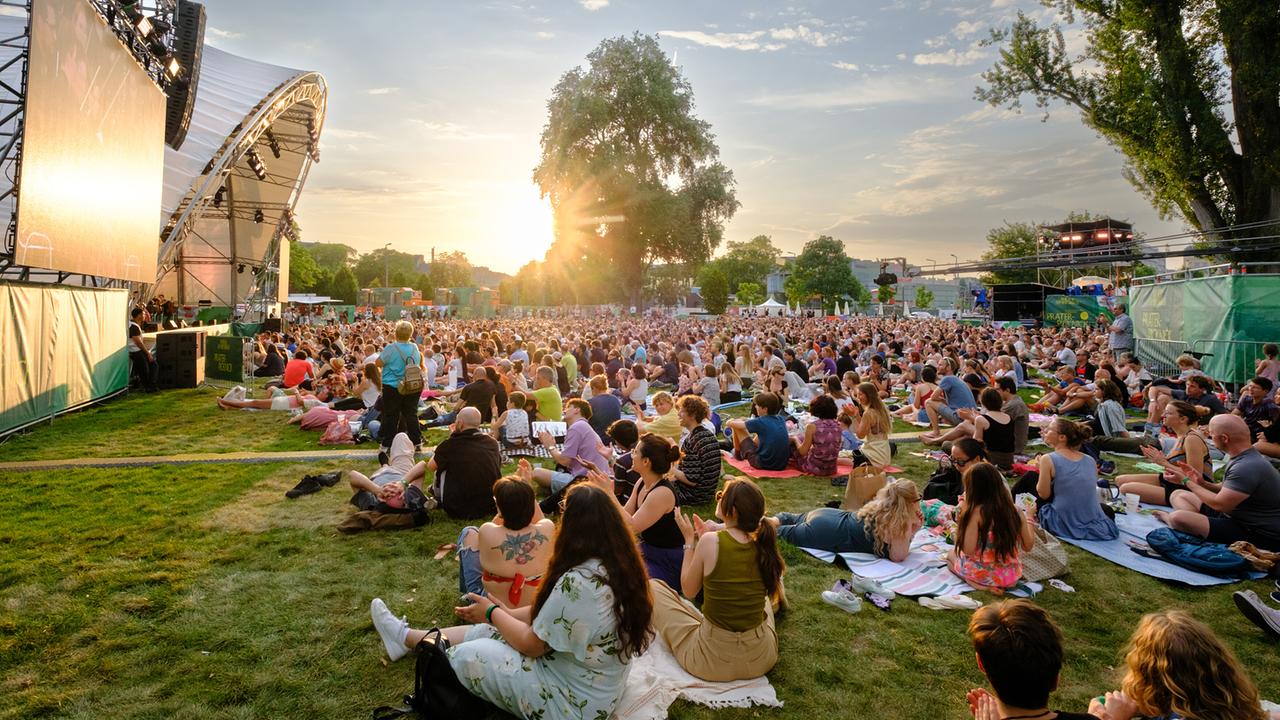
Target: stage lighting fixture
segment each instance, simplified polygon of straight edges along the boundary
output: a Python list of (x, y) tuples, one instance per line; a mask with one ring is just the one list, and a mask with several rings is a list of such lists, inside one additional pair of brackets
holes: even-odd
[(246, 154), (247, 163), (259, 180), (267, 180), (267, 172), (265, 166), (256, 150), (251, 149)]
[(139, 19), (135, 25), (138, 32), (143, 38), (147, 38), (153, 31), (154, 27), (149, 18), (144, 16)]
[(270, 149), (276, 159), (281, 158), (281, 148), (277, 140), (270, 128), (265, 130), (264, 135), (267, 140)]
[(226, 186), (224, 185), (219, 188), (214, 197), (213, 202), (215, 208), (219, 208), (223, 203), (226, 191)]
[(167, 77), (171, 80), (177, 79), (181, 73), (182, 67), (177, 58), (172, 56), (167, 59), (165, 66), (165, 70)]
[(260, 224), (264, 221), (265, 217), (263, 211), (260, 209), (256, 209), (254, 216), (254, 223)]
[(201, 175), (208, 175), (213, 171), (214, 163), (211, 158), (206, 164), (203, 169)]
[(245, 265), (243, 264), (238, 264), (237, 267), (237, 273), (242, 275), (245, 271)]

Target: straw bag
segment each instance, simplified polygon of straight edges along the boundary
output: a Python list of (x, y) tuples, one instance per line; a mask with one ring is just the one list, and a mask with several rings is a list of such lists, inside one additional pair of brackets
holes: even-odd
[(882, 469), (871, 465), (860, 465), (855, 467), (850, 471), (841, 510), (852, 512), (858, 510), (875, 496), (877, 492), (887, 484), (887, 478)]
[(1033, 524), (1031, 528), (1035, 538), (1034, 547), (1029, 551), (1023, 552), (1020, 557), (1023, 569), (1022, 579), (1029, 582), (1037, 582), (1064, 575), (1069, 571), (1067, 554), (1060, 541), (1041, 527)]

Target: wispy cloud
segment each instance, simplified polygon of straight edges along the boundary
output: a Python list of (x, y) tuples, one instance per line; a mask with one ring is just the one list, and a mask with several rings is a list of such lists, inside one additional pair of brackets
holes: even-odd
[(215, 38), (223, 40), (237, 39), (243, 37), (243, 33), (233, 32), (221, 29), (210, 25), (206, 30), (207, 33)]
[(367, 94), (376, 96), (398, 94), (400, 88), (396, 87), (378, 87), (367, 90)]
[(831, 66), (839, 70), (852, 71), (857, 71), (861, 68), (858, 64), (839, 61), (831, 63)]
[(957, 67), (965, 66), (981, 62), (989, 57), (989, 50), (976, 43), (963, 50), (952, 48), (940, 52), (936, 52), (916, 54), (913, 58), (913, 63), (917, 65), (943, 65)]
[(961, 21), (953, 28), (951, 32), (956, 38), (961, 39), (983, 32), (987, 27), (984, 23), (969, 21)]
[(326, 125), (323, 130), (323, 136), (327, 139), (375, 139), (376, 137), (372, 132), (357, 130), (352, 130), (330, 127)]
[(822, 48), (847, 41), (849, 37), (837, 31), (825, 32), (814, 29), (811, 25), (820, 27), (822, 23), (811, 23), (745, 32), (718, 32), (710, 33), (698, 30), (683, 31), (679, 30), (660, 30), (660, 36), (686, 40), (700, 45), (723, 49), (768, 52), (780, 50), (793, 43)]
[(511, 136), (504, 133), (490, 133), (473, 130), (463, 125), (451, 122), (431, 122), (419, 120), (412, 120), (411, 122), (423, 128), (435, 140), (467, 141), (476, 140), (489, 140), (504, 139)]
[(608, 6), (610, 1), (611, 0), (580, 0), (580, 4), (589, 11), (596, 11)]
[(796, 109), (852, 109), (872, 107), (887, 104), (929, 102), (957, 94), (957, 85), (935, 77), (908, 75), (884, 75), (864, 78), (857, 83), (833, 89), (786, 93), (768, 93), (756, 96), (748, 101), (752, 105), (773, 108)]
[(535, 33), (536, 37), (540, 39), (552, 39), (555, 37), (555, 33), (551, 32), (543, 31), (539, 31)]
[(777, 161), (774, 155), (769, 155), (769, 156), (752, 161), (749, 165), (753, 168), (759, 168), (768, 166), (773, 164)]

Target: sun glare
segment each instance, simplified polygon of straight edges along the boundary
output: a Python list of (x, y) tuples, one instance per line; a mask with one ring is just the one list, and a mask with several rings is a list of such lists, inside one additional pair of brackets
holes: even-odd
[(489, 264), (496, 269), (513, 272), (530, 260), (542, 260), (552, 243), (554, 237), (552, 209), (548, 200), (539, 198), (537, 189), (530, 186), (515, 189), (509, 193), (505, 203), (497, 210), (500, 214), (496, 220), (497, 238), (496, 248), (502, 253), (500, 257), (488, 258), (483, 262), (472, 260), (478, 264)]

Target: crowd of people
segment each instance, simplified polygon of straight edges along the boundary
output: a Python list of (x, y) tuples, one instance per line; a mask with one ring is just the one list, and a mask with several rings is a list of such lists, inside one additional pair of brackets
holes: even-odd
[[(772, 669), (780, 651), (774, 617), (787, 606), (779, 544), (903, 560), (920, 528), (944, 522), (953, 526), (952, 571), (972, 587), (999, 593), (1016, 586), (1023, 573), (1020, 557), (1038, 542), (1035, 530), (1086, 541), (1117, 538), (1113, 507), (1099, 501), (1099, 488), (1112, 485), (1168, 509), (1155, 515), (1176, 530), (1225, 544), (1241, 541), (1280, 551), (1280, 474), (1267, 458), (1280, 456), (1273, 345), (1235, 401), (1188, 356), (1177, 376), (1154, 378), (1133, 353), (1132, 326), (1122, 314), (1106, 333), (1082, 328), (997, 328), (918, 319), (723, 318), (712, 320), (625, 316), (607, 325), (576, 318), (331, 323), (260, 335), (254, 356), (265, 376), (280, 377), (281, 396), (266, 400), (220, 399), (222, 407), (301, 408), (321, 404), (360, 412), (383, 449), (383, 469), (368, 477), (352, 472), (348, 481), (365, 507), (439, 507), (452, 517), (488, 521), (458, 537), (462, 626), (445, 630), (453, 668), (470, 691), (519, 717), (592, 718), (612, 712), (630, 662), (658, 635), (687, 672), (708, 681), (756, 678)], [(1123, 681), (1080, 714), (1047, 709), (1064, 661), (1060, 631), (1044, 611), (1027, 601), (1007, 601), (977, 610), (968, 629), (991, 690), (976, 690), (967, 698), (976, 718), (1262, 718), (1256, 691), (1235, 656), (1202, 623), (1179, 611), (1144, 616), (1130, 642)], [(768, 514), (765, 493), (749, 478), (721, 474), (722, 452), (763, 471), (795, 469), (806, 475), (841, 477), (840, 458), (878, 470), (892, 463), (894, 422), (928, 426), (922, 441), (941, 446), (950, 485), (928, 498), (910, 479), (888, 479), (865, 504)], [(372, 619), (392, 660), (410, 653), (426, 636), (375, 599)], [(1140, 452), (1163, 472), (1109, 478), (1100, 451)], [(449, 426), (450, 434), (425, 462), (413, 463), (425, 426)], [(502, 476), (503, 454), (540, 448), (553, 468), (521, 460), (515, 475)], [(740, 401), (749, 409), (746, 418), (721, 415)], [(1132, 411), (1146, 412), (1147, 424), (1129, 431)], [(1030, 387), (1041, 397), (1029, 407), (1018, 391)], [(423, 398), (444, 402), (446, 411), (424, 410)], [(681, 510), (709, 504), (714, 518)], [(1036, 435), (1044, 452), (1026, 456)], [(1224, 458), (1220, 482), (1212, 462)]]

